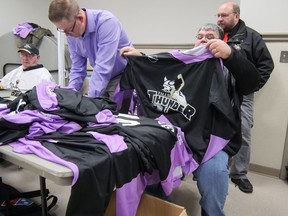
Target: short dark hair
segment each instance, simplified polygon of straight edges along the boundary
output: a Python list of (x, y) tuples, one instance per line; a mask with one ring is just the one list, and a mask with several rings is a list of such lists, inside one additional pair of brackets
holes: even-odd
[(79, 13), (80, 9), (79, 5), (78, 4), (75, 0), (52, 0), (52, 2), (50, 4), (48, 12), (48, 17), (51, 22), (58, 22), (64, 20), (70, 20), (75, 17)]

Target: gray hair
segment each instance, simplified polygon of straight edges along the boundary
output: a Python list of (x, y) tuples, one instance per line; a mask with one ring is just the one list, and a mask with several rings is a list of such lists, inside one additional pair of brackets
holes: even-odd
[(224, 32), (222, 28), (219, 26), (215, 24), (211, 23), (207, 23), (205, 24), (199, 28), (198, 32), (200, 32), (202, 30), (206, 31), (210, 30), (216, 32), (217, 36), (218, 34), (219, 39), (223, 40), (224, 36)]

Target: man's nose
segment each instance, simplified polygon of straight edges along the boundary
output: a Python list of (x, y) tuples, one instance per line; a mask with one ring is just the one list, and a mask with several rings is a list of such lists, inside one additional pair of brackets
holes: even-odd
[(204, 36), (201, 40), (201, 43), (207, 43), (208, 39)]

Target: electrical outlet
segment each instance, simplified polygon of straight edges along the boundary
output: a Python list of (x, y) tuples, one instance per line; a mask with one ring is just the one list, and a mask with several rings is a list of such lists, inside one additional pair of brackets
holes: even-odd
[(288, 51), (281, 51), (280, 58), (280, 63), (288, 63)]

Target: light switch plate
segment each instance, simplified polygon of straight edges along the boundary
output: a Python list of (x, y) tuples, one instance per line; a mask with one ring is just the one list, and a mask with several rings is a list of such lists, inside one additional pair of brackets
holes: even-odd
[(288, 63), (288, 51), (281, 51), (280, 58), (280, 63)]

